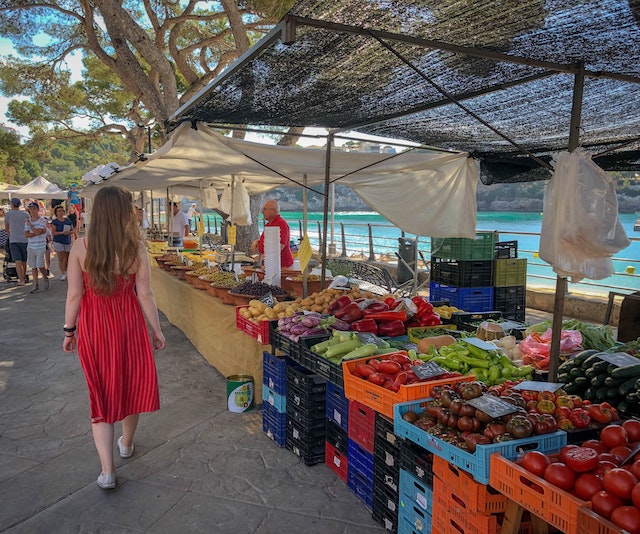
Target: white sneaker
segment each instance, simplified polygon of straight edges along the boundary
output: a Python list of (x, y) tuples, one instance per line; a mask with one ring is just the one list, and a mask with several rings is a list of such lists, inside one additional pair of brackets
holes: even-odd
[(97, 480), (97, 485), (102, 489), (112, 489), (116, 487), (116, 477), (115, 473), (103, 474), (101, 473)]
[(117, 441), (117, 445), (119, 450), (119, 453), (122, 458), (129, 458), (133, 455), (134, 451), (134, 444), (132, 442), (131, 446), (127, 447), (122, 444), (122, 436), (120, 436)]
[(67, 275), (65, 274), (67, 273), (63, 274), (60, 278), (61, 281), (63, 281), (67, 280)]

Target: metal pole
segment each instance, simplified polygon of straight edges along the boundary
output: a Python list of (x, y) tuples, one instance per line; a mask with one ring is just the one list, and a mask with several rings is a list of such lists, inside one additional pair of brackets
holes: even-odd
[[(559, 362), (561, 333), (563, 317), (565, 295), (567, 291), (567, 278), (558, 276), (557, 275), (552, 326), (552, 335), (550, 351), (549, 381), (554, 382), (556, 379)], [(575, 75), (574, 82), (573, 97), (568, 147), (569, 153), (579, 146), (579, 132), (581, 120), (581, 113), (584, 84), (584, 64), (580, 63), (579, 68)]]
[(333, 142), (333, 136), (330, 132), (327, 137), (326, 151), (325, 168), (324, 195), (323, 218), (323, 225), (324, 223), (323, 233), (321, 255), (321, 287), (323, 287), (326, 279), (326, 272), (327, 250), (326, 251), (328, 218), (329, 202), (330, 171), (331, 167), (331, 153)]
[(344, 227), (344, 223), (340, 222), (341, 230), (341, 234), (342, 250), (341, 257), (347, 257), (346, 246), (345, 232)]
[(330, 234), (329, 253), (332, 257), (336, 255), (336, 246), (334, 240), (334, 232), (335, 210), (335, 183), (331, 183), (330, 189), (331, 197), (331, 213)]
[(154, 203), (153, 192), (151, 189), (150, 194), (151, 214), (151, 227), (153, 228), (155, 223), (154, 210)]
[[(308, 199), (307, 195), (308, 191), (307, 186), (307, 181), (308, 177), (307, 174), (303, 174), (303, 179), (302, 177), (303, 185), (303, 219), (302, 223), (303, 227), (303, 232), (300, 228), (300, 236), (301, 238), (306, 234), (307, 230), (308, 204), (307, 203)], [(305, 269), (302, 274), (303, 294), (303, 298), (306, 298), (308, 295), (307, 270)]]
[(372, 228), (371, 224), (367, 224), (368, 228), (369, 246), (369, 256), (367, 260), (368, 261), (374, 261), (375, 259), (373, 241), (372, 232)]

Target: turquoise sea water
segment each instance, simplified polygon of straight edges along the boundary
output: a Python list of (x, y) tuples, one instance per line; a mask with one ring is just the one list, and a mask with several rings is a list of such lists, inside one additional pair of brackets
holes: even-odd
[[(478, 231), (498, 231), (500, 241), (518, 240), (518, 257), (528, 258), (527, 285), (533, 285), (554, 287), (556, 277), (551, 268), (536, 256), (539, 249), (539, 235), (542, 223), (542, 214), (526, 212), (478, 212), (476, 227)], [(362, 252), (365, 256), (369, 256), (369, 225), (373, 236), (373, 244), (375, 255), (383, 253), (390, 254), (398, 250), (398, 239), (401, 231), (377, 213), (369, 212), (336, 212), (334, 216), (334, 240), (339, 254), (342, 249), (340, 229), (344, 228), (346, 245), (349, 256), (354, 252)], [(640, 290), (640, 232), (634, 232), (633, 227), (638, 216), (634, 214), (620, 214), (620, 220), (628, 236), (635, 239), (630, 246), (616, 254), (614, 267), (617, 274), (604, 280), (596, 281), (586, 280), (584, 284), (570, 284), (569, 290), (596, 293), (606, 293), (611, 289), (627, 289), (636, 291)], [(318, 222), (322, 223), (323, 216), (322, 212), (312, 212), (307, 214), (308, 224), (308, 234), (313, 247), (317, 247)], [(282, 212), (283, 217), (290, 223), (292, 239), (299, 240), (303, 212)], [(430, 245), (430, 237), (418, 237), (419, 248), (428, 259)], [(635, 274), (626, 274), (625, 270), (628, 266), (635, 267)], [(517, 232), (533, 233), (538, 235), (524, 235)], [(210, 224), (213, 231), (213, 215)], [(414, 238), (410, 233), (405, 237)], [(217, 223), (219, 228), (219, 217)]]

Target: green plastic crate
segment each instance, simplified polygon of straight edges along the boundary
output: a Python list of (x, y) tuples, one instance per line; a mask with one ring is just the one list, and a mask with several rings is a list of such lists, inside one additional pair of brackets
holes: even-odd
[(497, 287), (520, 286), (526, 285), (527, 262), (527, 258), (523, 258), (519, 259), (499, 259), (495, 260), (494, 271), (494, 286)]
[(495, 232), (478, 232), (475, 239), (459, 238), (431, 238), (431, 254), (433, 257), (457, 260), (492, 260), (494, 257), (494, 249), (498, 234)]

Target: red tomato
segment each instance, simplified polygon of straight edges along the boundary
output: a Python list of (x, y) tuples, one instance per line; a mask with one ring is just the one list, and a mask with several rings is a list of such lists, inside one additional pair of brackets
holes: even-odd
[(600, 435), (600, 439), (603, 443), (606, 446), (610, 449), (619, 446), (628, 446), (629, 444), (628, 436), (626, 430), (621, 425), (611, 424), (602, 429)]
[(636, 442), (640, 441), (640, 421), (635, 419), (630, 419), (623, 422), (621, 426), (624, 428), (627, 433), (630, 442)]
[(546, 400), (555, 401), (555, 397), (556, 397), (554, 393), (549, 391), (540, 391), (537, 396), (537, 400), (540, 401)]
[(620, 462), (620, 460), (618, 456), (614, 454), (608, 453), (600, 453), (598, 457), (600, 461), (607, 461), (613, 463), (617, 466), (619, 466)]
[(609, 471), (618, 467), (615, 463), (608, 461), (599, 461), (598, 465), (594, 472), (597, 476), (602, 477)]
[(568, 451), (572, 449), (578, 448), (578, 445), (574, 444), (569, 444), (562, 447), (559, 452), (559, 458), (561, 462), (566, 463), (565, 461), (566, 457), (565, 456)]
[(618, 457), (621, 463), (629, 456), (631, 452), (631, 448), (626, 446), (618, 446), (613, 448), (608, 452)]
[(624, 504), (622, 500), (616, 496), (604, 490), (595, 493), (591, 498), (592, 510), (599, 515), (607, 519), (609, 519), (613, 511)]
[(574, 490), (576, 495), (580, 498), (587, 501), (591, 500), (591, 498), (595, 493), (604, 489), (602, 481), (593, 473), (582, 473), (576, 480)]
[(640, 534), (640, 510), (633, 506), (621, 506), (614, 510), (611, 515), (610, 520), (615, 524), (631, 534)]
[(544, 473), (544, 479), (554, 485), (566, 491), (570, 491), (573, 488), (575, 480), (575, 473), (566, 465), (560, 462), (556, 462), (549, 464)]
[(598, 453), (592, 449), (580, 447), (576, 447), (565, 452), (565, 462), (567, 466), (577, 473), (583, 473), (591, 471), (597, 467), (599, 462)]
[(640, 483), (635, 485), (633, 489), (631, 495), (632, 501), (636, 507), (640, 508)]
[(625, 500), (630, 500), (632, 491), (635, 485), (638, 484), (638, 479), (629, 471), (621, 468), (617, 468), (604, 473), (603, 482), (605, 490)]
[(637, 460), (631, 465), (630, 470), (640, 481), (640, 460)]
[(581, 444), (582, 447), (591, 448), (595, 450), (599, 453), (604, 453), (608, 452), (608, 447), (605, 446), (601, 441), (593, 439), (589, 440), (587, 440)]
[(546, 469), (552, 461), (542, 452), (533, 450), (535, 451), (528, 451), (524, 456), (522, 462), (524, 468), (528, 471), (540, 477), (543, 477)]

